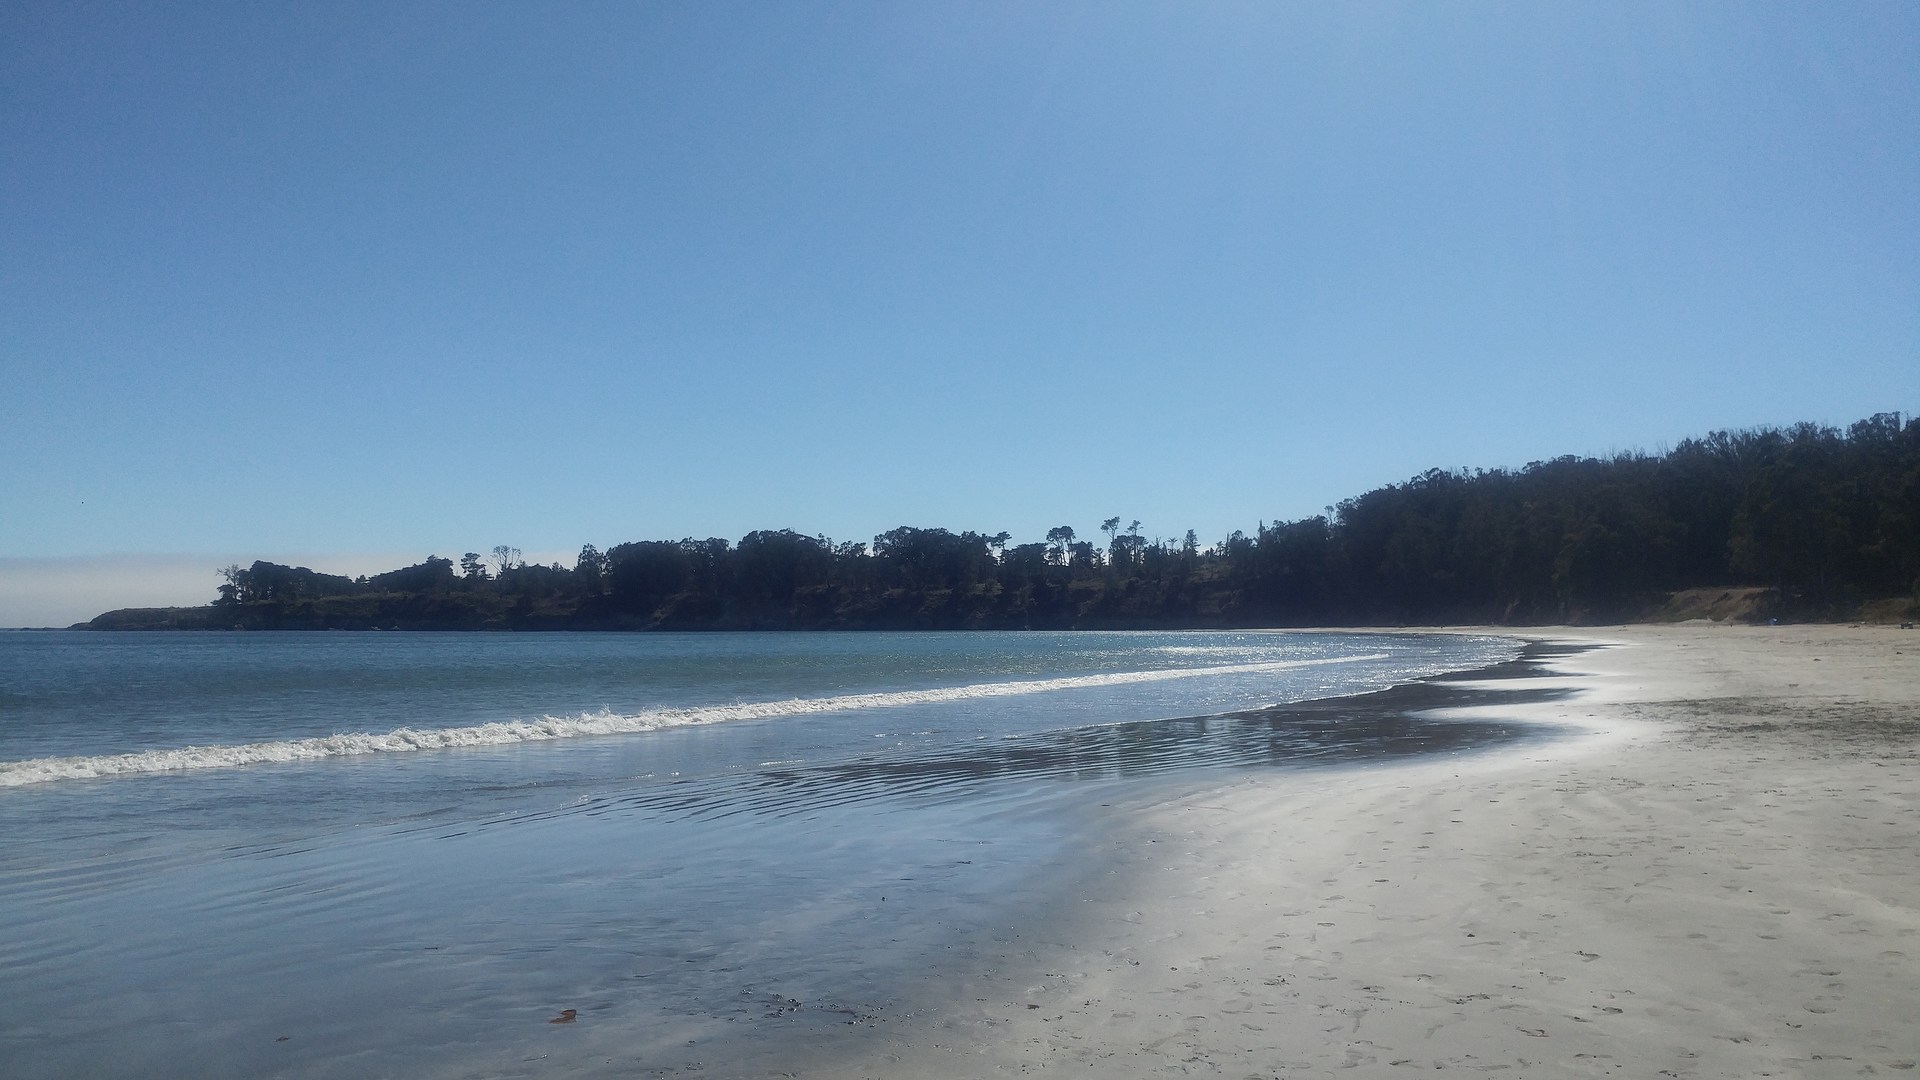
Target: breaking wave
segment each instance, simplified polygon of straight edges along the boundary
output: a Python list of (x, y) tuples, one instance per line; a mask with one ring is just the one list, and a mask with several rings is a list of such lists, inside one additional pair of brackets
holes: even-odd
[(584, 737), (643, 733), (670, 728), (745, 720), (761, 720), (821, 713), (955, 702), (1065, 690), (1261, 672), (1386, 659), (1386, 652), (1362, 655), (1129, 672), (980, 684), (943, 688), (653, 710), (627, 714), (604, 711), (571, 716), (495, 722), (465, 727), (430, 729), (401, 728), (383, 734), (355, 733), (233, 745), (191, 746), (114, 755), (40, 758), (0, 763), (0, 787), (15, 787), (61, 780), (97, 778), (312, 761), (347, 756), (500, 745)]

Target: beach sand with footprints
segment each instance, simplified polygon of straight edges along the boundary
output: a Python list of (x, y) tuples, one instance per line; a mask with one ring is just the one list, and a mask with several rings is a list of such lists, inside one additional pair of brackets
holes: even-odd
[(948, 983), (945, 1003), (892, 1024), (861, 1060), (823, 1063), (809, 1073), (885, 1077), (1068, 1074), (1084, 1076), (1381, 1076), (1460, 1071), (1513, 1076), (1706, 1077), (1912, 1075), (1920, 1053), (1920, 632), (1877, 627), (1693, 625), (1541, 632), (1554, 643), (1600, 647), (1546, 656), (1487, 689), (1535, 688), (1521, 703), (1468, 705), (1464, 714), (1570, 726), (1581, 733), (1500, 753), (1383, 769), (1261, 777), (1169, 802), (1128, 809), (1093, 871), (998, 942), (994, 961)]

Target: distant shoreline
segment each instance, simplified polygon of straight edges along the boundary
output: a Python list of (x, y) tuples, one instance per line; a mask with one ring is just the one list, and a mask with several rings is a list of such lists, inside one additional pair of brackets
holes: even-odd
[(1101, 544), (1061, 524), (1038, 542), (1014, 544), (1010, 533), (898, 526), (864, 543), (783, 529), (753, 531), (735, 541), (718, 537), (629, 541), (603, 551), (585, 544), (572, 565), (529, 563), (508, 545), (354, 577), (261, 560), (215, 568), (217, 601), (203, 607), (122, 608), (79, 624), (92, 629), (412, 630), (1150, 629), (1475, 624), (1530, 626), (1687, 622), (1901, 622), (1920, 618), (1920, 525), (1903, 494), (1920, 463), (1920, 422), (1883, 412), (1841, 429), (1812, 424), (1709, 434), (1662, 453), (1545, 460), (1519, 469), (1437, 469), (1345, 500), (1306, 520), (1265, 522), (1204, 547), (1195, 533), (1155, 538), (1116, 515), (1100, 524)]
[(1767, 594), (1771, 589), (1703, 589), (1679, 593), (1633, 617), (1583, 623), (1465, 623), (1444, 618), (1402, 622), (1239, 622), (1187, 620), (1095, 620), (1087, 622), (942, 622), (929, 619), (802, 624), (772, 620), (743, 619), (647, 625), (616, 621), (546, 621), (521, 625), (478, 625), (457, 621), (396, 620), (389, 623), (353, 623), (302, 612), (277, 609), (239, 613), (218, 607), (118, 609), (70, 626), (0, 627), (6, 632), (65, 631), (104, 632), (351, 632), (526, 633), (787, 632), (850, 631), (855, 632), (1069, 630), (1106, 631), (1193, 631), (1443, 629), (1464, 625), (1499, 627), (1502, 632), (1517, 633), (1554, 627), (1667, 626), (1688, 624), (1739, 625), (1909, 625), (1913, 620), (1912, 608), (1899, 599), (1870, 604), (1843, 616), (1778, 618), (1764, 614), (1772, 608), (1764, 595), (1709, 615), (1687, 596), (1693, 594)]

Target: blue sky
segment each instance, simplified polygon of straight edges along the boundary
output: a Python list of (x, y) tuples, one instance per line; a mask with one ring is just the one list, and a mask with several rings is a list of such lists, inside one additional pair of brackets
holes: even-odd
[(218, 561), (268, 556), (357, 571), (506, 543), (570, 560), (580, 545), (785, 528), (861, 541), (901, 523), (1041, 537), (1050, 525), (1140, 519), (1147, 535), (1219, 538), (1439, 466), (1514, 466), (1556, 455), (1655, 449), (1716, 428), (1853, 419), (1920, 400), (1920, 4), (1785, 4), (81, 4), (21, 1), (0, 16), (0, 625), (86, 617), (174, 565), (180, 601), (210, 599)]

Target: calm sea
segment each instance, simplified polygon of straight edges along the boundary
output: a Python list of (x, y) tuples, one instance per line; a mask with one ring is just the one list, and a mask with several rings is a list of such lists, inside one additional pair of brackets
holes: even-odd
[(1217, 783), (1243, 772), (1363, 765), (1391, 757), (1494, 744), (1506, 733), (1467, 725), (1292, 725), (1261, 706), (1356, 693), (1511, 659), (1517, 644), (1498, 638), (1306, 633), (289, 634), (0, 633), (0, 1074), (11, 1076), (290, 1076), (741, 1075), (897, 1016), (1058, 880), (1108, 807), (1168, 785)]

